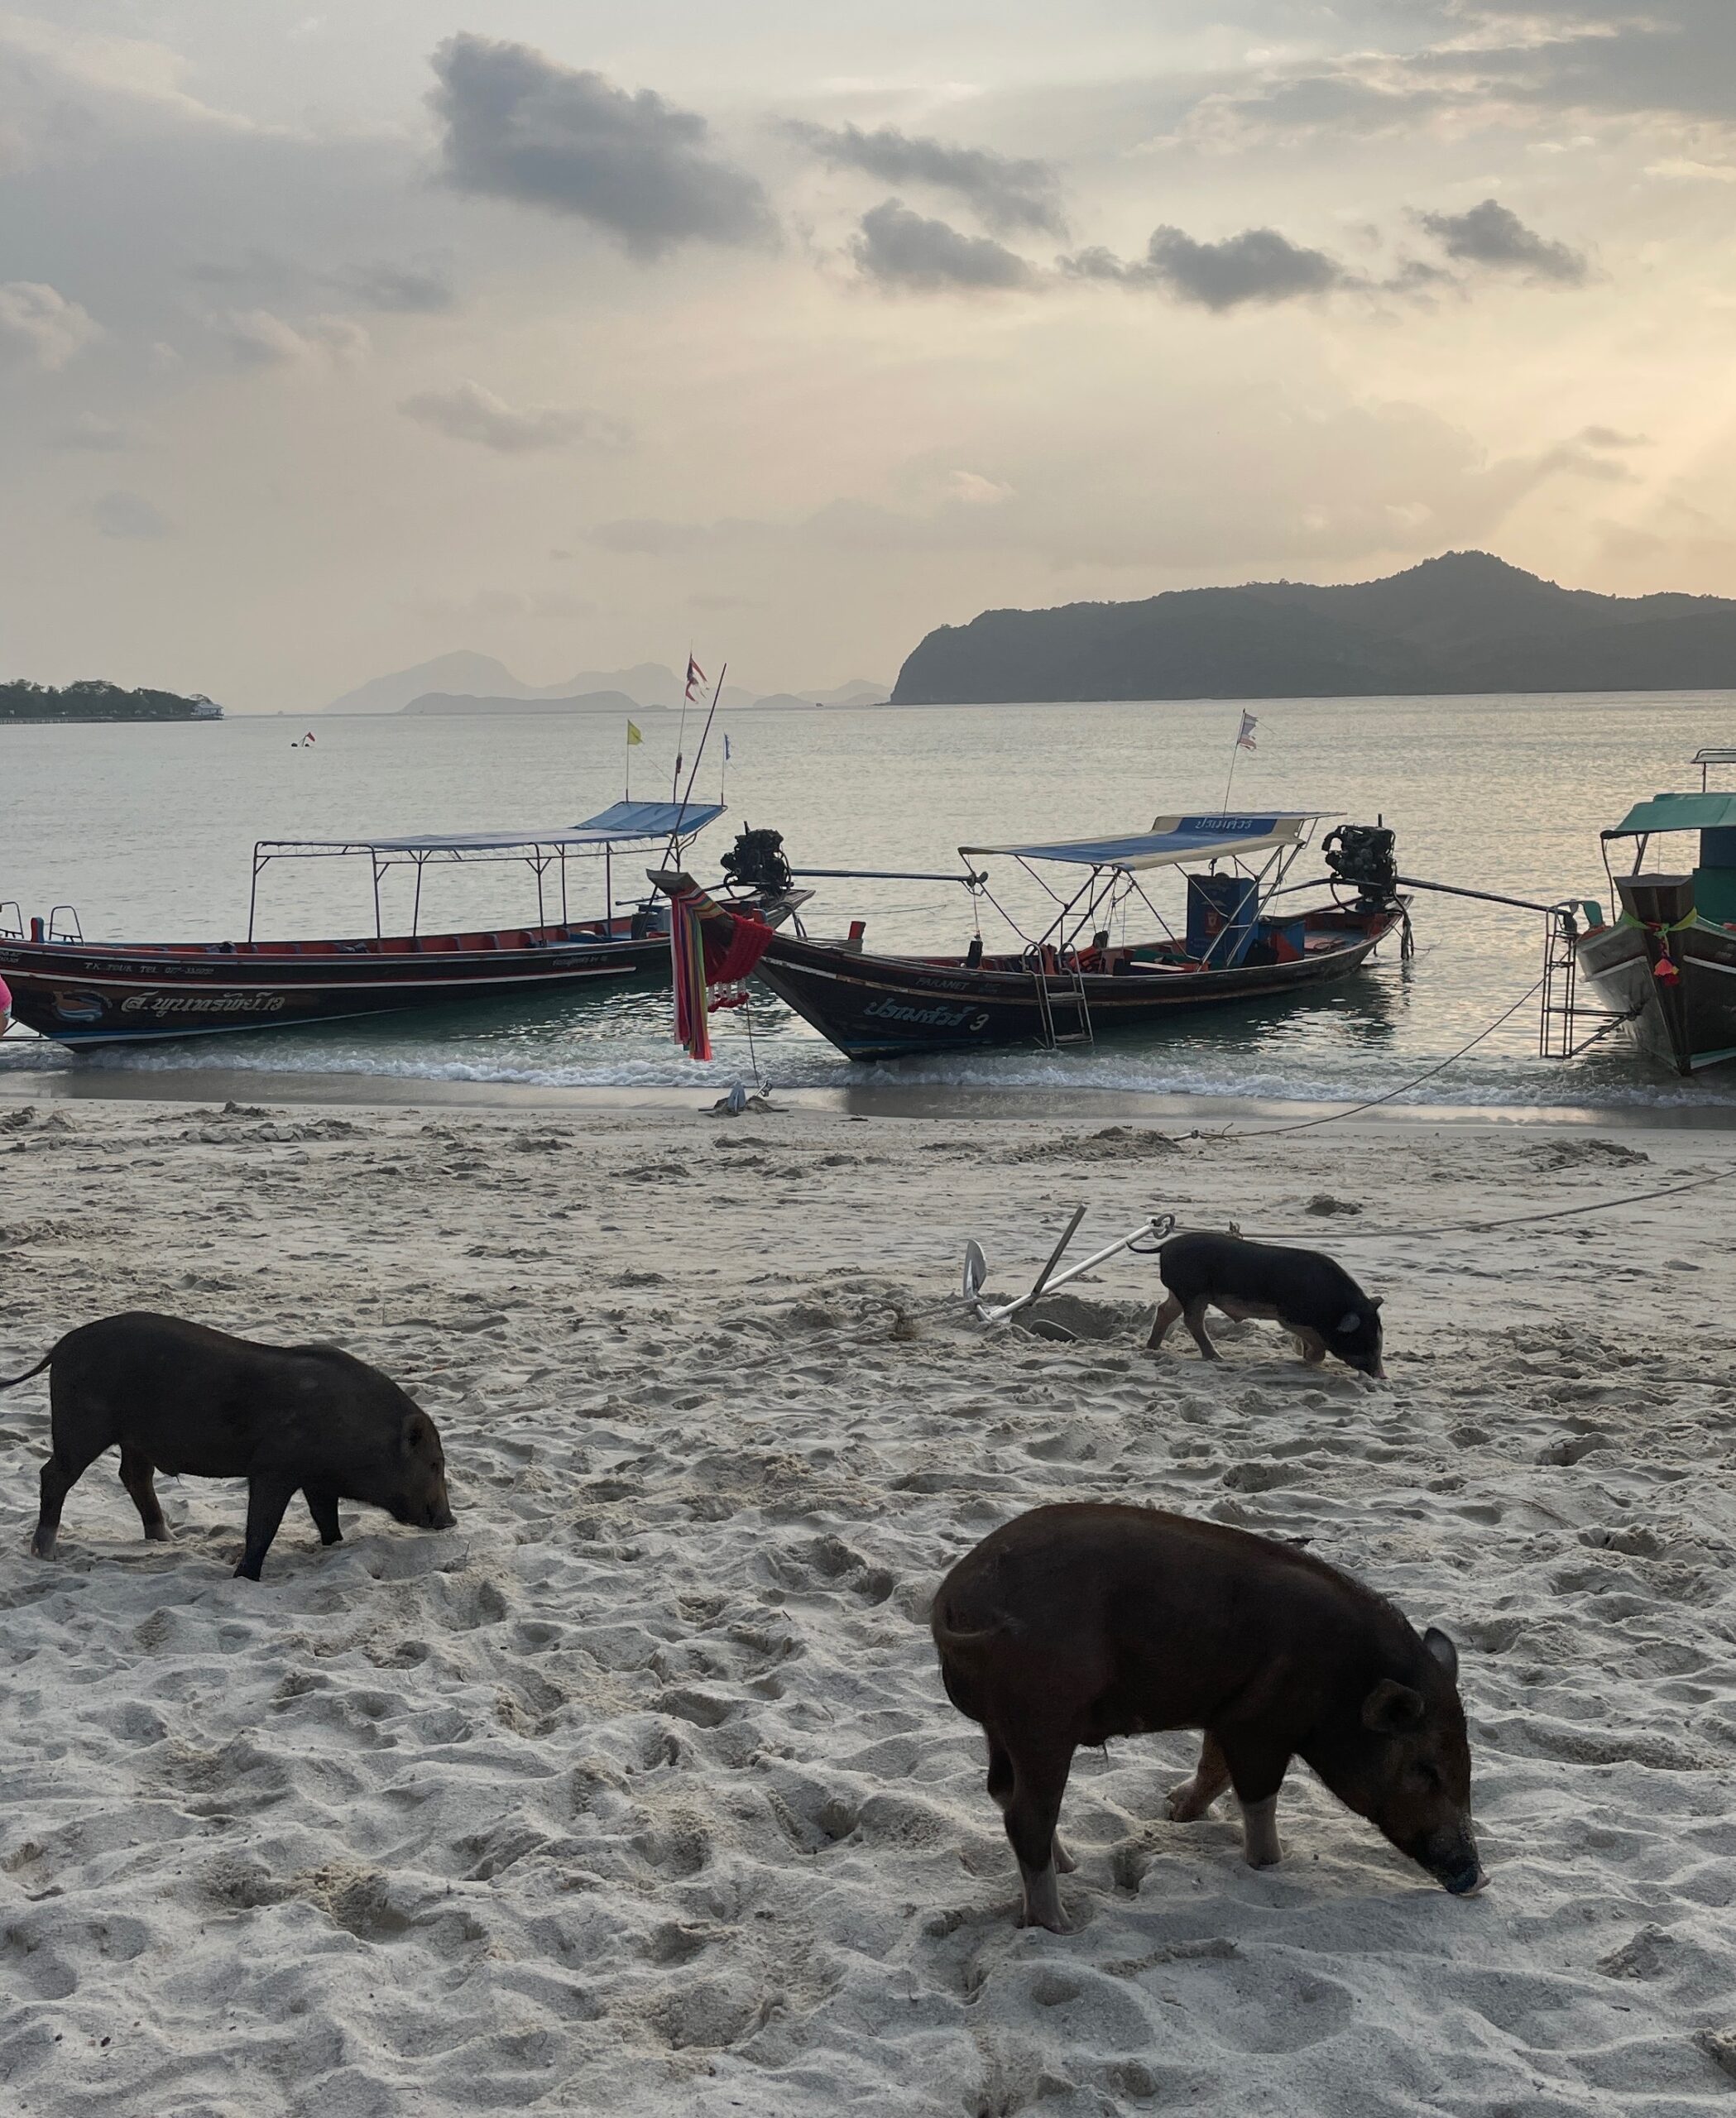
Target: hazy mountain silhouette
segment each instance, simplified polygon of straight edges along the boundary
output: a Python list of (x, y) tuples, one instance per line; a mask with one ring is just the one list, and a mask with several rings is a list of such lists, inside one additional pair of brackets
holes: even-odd
[[(594, 694), (620, 693), (631, 705), (647, 708), (681, 706), (683, 681), (665, 665), (646, 662), (615, 671), (583, 671), (559, 683), (539, 688), (524, 683), (494, 657), (462, 649), (367, 683), (331, 702), (324, 712), (336, 714), (501, 712), (524, 712), (526, 702), (584, 699), (594, 703)], [(821, 704), (829, 706), (885, 702), (888, 687), (858, 678), (836, 688), (761, 696), (727, 682), (720, 696), (722, 706)], [(436, 707), (423, 703), (432, 697), (448, 702)], [(709, 687), (695, 690), (709, 704)]]
[(570, 696), (496, 697), (440, 692), (426, 693), (415, 699), (400, 710), (406, 716), (454, 716), (499, 712), (521, 715), (601, 712), (651, 716), (668, 710), (656, 706), (646, 706), (623, 692), (611, 689)]
[(1446, 553), (1387, 579), (1331, 587), (1283, 582), (1172, 592), (1134, 603), (1078, 603), (1040, 611), (988, 611), (966, 625), (931, 631), (906, 659), (892, 695), (894, 703), (918, 703), (1724, 688), (1736, 687), (1736, 601), (1676, 593), (1623, 598), (1561, 588), (1482, 552)]

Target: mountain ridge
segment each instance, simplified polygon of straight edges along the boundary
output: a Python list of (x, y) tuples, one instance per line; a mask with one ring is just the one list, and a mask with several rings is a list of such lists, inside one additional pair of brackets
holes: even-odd
[[(525, 684), (495, 657), (463, 649), (368, 681), (319, 709), (327, 715), (396, 714), (407, 711), (505, 712), (536, 707), (535, 702), (570, 699), (606, 692), (623, 695), (631, 705), (650, 710), (659, 706), (679, 708), (683, 682), (666, 665), (647, 662), (611, 671), (585, 670), (546, 687)], [(740, 686), (725, 683), (719, 703), (731, 708), (764, 703), (851, 704), (886, 700), (889, 687), (856, 678), (841, 687), (763, 695)], [(429, 697), (474, 700), (472, 707), (424, 708), (419, 702)]]
[(891, 695), (893, 704), (962, 703), (1724, 688), (1736, 686), (1736, 601), (1667, 592), (1628, 599), (1560, 587), (1483, 552), (1452, 552), (1374, 582), (1323, 586), (1287, 581), (1177, 591), (1131, 603), (1073, 603), (1042, 611), (986, 611), (965, 625), (935, 628), (906, 659)]

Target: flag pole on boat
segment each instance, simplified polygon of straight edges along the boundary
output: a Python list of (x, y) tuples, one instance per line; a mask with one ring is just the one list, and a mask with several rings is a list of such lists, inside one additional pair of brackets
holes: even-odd
[(1238, 732), (1233, 746), (1225, 788), (1222, 813), (1228, 815), (1230, 790), (1238, 755), (1244, 750), (1251, 753), (1257, 750), (1256, 731), (1258, 725), (1257, 716), (1244, 710), (1241, 715)]

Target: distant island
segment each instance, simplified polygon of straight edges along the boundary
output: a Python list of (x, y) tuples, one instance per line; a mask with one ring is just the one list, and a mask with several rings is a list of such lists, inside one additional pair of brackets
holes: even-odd
[[(459, 650), (372, 680), (333, 701), (323, 712), (338, 715), (492, 713), (538, 712), (673, 710), (680, 706), (684, 682), (662, 664), (644, 663), (611, 671), (583, 670), (560, 683), (537, 688), (523, 683), (498, 659), (469, 650)], [(719, 701), (722, 707), (846, 706), (886, 702), (888, 686), (856, 678), (838, 688), (766, 695), (726, 682)], [(709, 686), (696, 687), (696, 697), (710, 704)]]
[(77, 722), (155, 721), (220, 721), (223, 710), (202, 694), (185, 697), (168, 692), (141, 688), (131, 691), (104, 681), (86, 679), (58, 688), (22, 680), (0, 683), (0, 722)]
[(1736, 601), (1669, 592), (1626, 598), (1563, 588), (1479, 551), (1440, 556), (1388, 578), (1324, 587), (1286, 582), (1168, 592), (1136, 603), (1076, 603), (1040, 611), (995, 611), (930, 632), (905, 660), (892, 693), (893, 704), (912, 704), (1736, 689)]

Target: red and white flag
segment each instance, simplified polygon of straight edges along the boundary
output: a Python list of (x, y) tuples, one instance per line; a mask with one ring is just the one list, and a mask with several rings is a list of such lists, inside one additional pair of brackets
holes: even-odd
[(1244, 711), (1236, 741), (1238, 748), (1251, 752), (1258, 750), (1255, 733), (1258, 724), (1257, 717)]
[(693, 702), (695, 685), (707, 681), (704, 673), (690, 654), (688, 662), (685, 690), (685, 697), (688, 702)]

